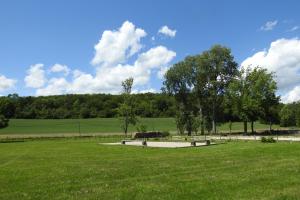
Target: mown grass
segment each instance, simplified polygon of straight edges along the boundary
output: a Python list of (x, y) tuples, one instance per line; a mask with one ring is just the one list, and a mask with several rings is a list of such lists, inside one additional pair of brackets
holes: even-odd
[[(121, 124), (120, 120), (116, 118), (99, 118), (95, 119), (65, 119), (61, 120), (53, 119), (40, 120), (22, 119), (11, 119), (8, 127), (0, 130), (0, 134), (33, 134), (56, 133), (79, 133), (79, 132), (83, 134), (88, 133), (122, 133)], [(176, 131), (176, 127), (174, 118), (141, 118), (142, 123), (146, 124), (148, 131)], [(233, 131), (243, 131), (243, 124), (239, 122), (234, 122), (232, 128)], [(228, 123), (224, 123), (226, 124), (221, 124), (218, 128), (219, 131), (229, 131), (229, 127)], [(268, 125), (257, 123), (255, 123), (255, 128), (259, 130), (268, 129)], [(129, 132), (133, 132), (136, 131), (136, 128), (132, 126), (129, 127)], [(278, 128), (278, 125), (274, 125), (273, 128)]]
[(258, 142), (232, 142), (213, 146), (197, 148), (166, 149), (156, 148), (147, 148), (124, 146), (105, 146), (97, 143), (111, 141), (115, 139), (64, 139), (62, 140), (53, 140), (33, 141), (21, 143), (8, 143), (0, 144), (0, 199), (117, 199), (262, 199), (300, 199), (299, 187), (300, 183), (300, 143), (285, 143), (265, 144)]

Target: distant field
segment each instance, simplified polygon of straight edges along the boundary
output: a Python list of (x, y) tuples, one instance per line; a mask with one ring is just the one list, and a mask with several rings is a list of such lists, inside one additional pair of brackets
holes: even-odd
[[(122, 130), (120, 126), (120, 120), (116, 118), (97, 118), (95, 119), (74, 119), (52, 120), (45, 120), (11, 119), (9, 127), (4, 129), (0, 129), (0, 134), (27, 134), (64, 133), (73, 133), (77, 134), (80, 132), (81, 134), (90, 133), (122, 133)], [(140, 120), (147, 125), (148, 131), (170, 131), (175, 132), (176, 130), (175, 120), (172, 118), (144, 118)], [(233, 124), (232, 131), (243, 131), (243, 123), (237, 122)], [(258, 130), (268, 129), (270, 126), (263, 124), (255, 123), (255, 129)], [(218, 131), (229, 131), (229, 127), (228, 124), (223, 124), (218, 127)], [(129, 128), (129, 132), (135, 132), (137, 128), (130, 126)], [(274, 125), (273, 128), (279, 128), (279, 125)], [(250, 131), (250, 123), (248, 127)]]
[(142, 199), (146, 200), (155, 199), (235, 199), (240, 200), (247, 199), (300, 199), (300, 174), (299, 170), (300, 162), (300, 143), (284, 143), (266, 144), (259, 142), (233, 142), (207, 147), (171, 149), (147, 148), (123, 146), (109, 146), (99, 145), (99, 143), (113, 141), (113, 139), (99, 139), (69, 139), (34, 141), (15, 143), (0, 143), (0, 199), (22, 200), (33, 199), (53, 200), (58, 199)]

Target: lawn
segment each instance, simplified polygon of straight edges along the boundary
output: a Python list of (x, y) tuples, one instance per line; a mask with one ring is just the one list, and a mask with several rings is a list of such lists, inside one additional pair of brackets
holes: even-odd
[(192, 148), (170, 149), (131, 147), (127, 146), (104, 146), (97, 143), (111, 141), (115, 139), (62, 139), (56, 140), (31, 141), (16, 143), (0, 143), (0, 199), (98, 199), (300, 199), (300, 143), (284, 143), (266, 144), (258, 142), (231, 142), (208, 147)]
[[(33, 134), (56, 133), (79, 133), (79, 130), (81, 134), (90, 133), (121, 133), (122, 131), (120, 124), (120, 120), (116, 118), (98, 118), (94, 119), (65, 119), (61, 120), (55, 119), (38, 120), (24, 119), (11, 119), (10, 122), (9, 127), (0, 130), (0, 134)], [(176, 131), (176, 127), (174, 118), (144, 118), (140, 120), (147, 125), (148, 131), (156, 130), (161, 131)], [(232, 128), (235, 131), (243, 131), (243, 124), (239, 122), (234, 122)], [(257, 123), (255, 123), (255, 128), (260, 130), (263, 129), (269, 129), (268, 125)], [(220, 131), (228, 131), (229, 127), (227, 123), (219, 126), (218, 129)], [(132, 132), (136, 131), (136, 128), (132, 126), (129, 127), (129, 132)], [(274, 128), (279, 128), (275, 124)], [(248, 127), (250, 128), (250, 123)]]

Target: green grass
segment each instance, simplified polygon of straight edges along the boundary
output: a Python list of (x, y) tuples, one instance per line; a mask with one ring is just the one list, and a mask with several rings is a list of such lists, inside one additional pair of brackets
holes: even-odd
[[(121, 121), (117, 118), (98, 118), (96, 119), (65, 119), (61, 120), (55, 119), (51, 120), (47, 119), (43, 120), (19, 119), (11, 119), (8, 127), (0, 130), (0, 134), (31, 134), (54, 133), (79, 133), (79, 124), (81, 133), (122, 133), (121, 125), (120, 127)], [(146, 124), (149, 130), (157, 130), (168, 131), (175, 130), (175, 122), (173, 118), (145, 118), (141, 121)], [(129, 132), (136, 131), (136, 128), (132, 126), (129, 127)]]
[[(120, 120), (116, 118), (98, 118), (96, 119), (67, 119), (59, 120), (55, 119), (51, 120), (48, 119), (44, 120), (18, 119), (11, 119), (8, 127), (0, 130), (0, 134), (33, 134), (56, 133), (79, 133), (79, 123), (80, 125), (80, 130), (82, 134), (87, 133), (123, 133), (120, 124)], [(176, 127), (174, 118), (144, 118), (140, 120), (147, 125), (148, 131), (176, 131)], [(233, 131), (243, 131), (243, 124), (239, 122), (235, 122), (232, 127)], [(255, 128), (260, 130), (263, 129), (269, 129), (268, 125), (263, 124), (255, 123)], [(227, 123), (218, 127), (218, 131), (228, 131), (229, 127)], [(136, 128), (132, 126), (129, 127), (129, 132), (135, 132)], [(273, 127), (278, 128), (275, 124)], [(248, 126), (250, 129), (250, 124)]]
[(21, 143), (6, 143), (0, 144), (0, 199), (45, 199), (173, 199), (291, 199), (300, 199), (300, 159), (299, 155), (300, 149), (299, 143), (285, 143), (265, 144), (258, 142), (233, 142), (213, 146), (198, 148), (165, 149), (122, 146), (104, 146), (97, 143), (110, 141), (113, 139), (64, 139), (62, 140), (54, 140), (32, 141)]

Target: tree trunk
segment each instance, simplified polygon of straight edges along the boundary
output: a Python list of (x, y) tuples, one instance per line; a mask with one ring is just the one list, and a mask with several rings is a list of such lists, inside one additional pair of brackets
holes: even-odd
[(251, 121), (251, 131), (253, 135), (254, 133), (254, 123), (255, 122)]
[(212, 120), (212, 130), (215, 135), (216, 133), (216, 129), (215, 114), (215, 101), (213, 101), (213, 111), (212, 115), (213, 113)]
[(188, 130), (188, 136), (191, 136), (191, 132), (192, 131)]
[(125, 128), (125, 139), (127, 136), (127, 125)]
[(244, 121), (244, 134), (247, 134), (247, 121)]
[(201, 123), (201, 135), (204, 135), (204, 128), (205, 130), (204, 125), (204, 121), (202, 112), (202, 108), (203, 107), (199, 106), (200, 110), (199, 108), (199, 112)]
[(213, 118), (212, 123), (212, 131), (215, 135), (216, 133), (216, 129), (215, 120)]

